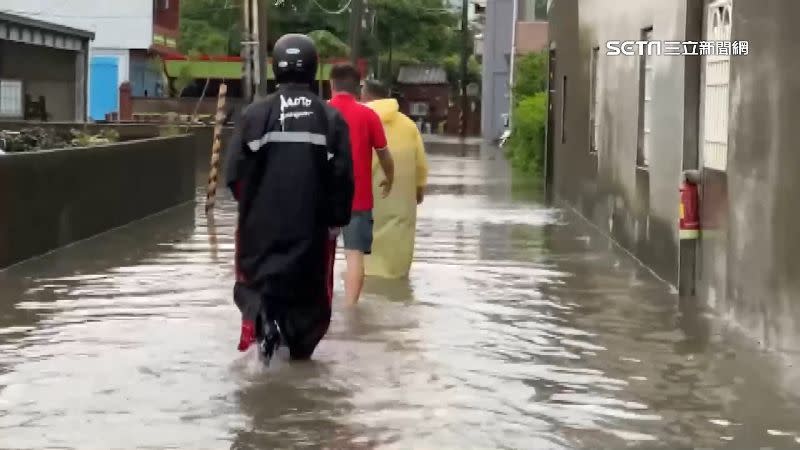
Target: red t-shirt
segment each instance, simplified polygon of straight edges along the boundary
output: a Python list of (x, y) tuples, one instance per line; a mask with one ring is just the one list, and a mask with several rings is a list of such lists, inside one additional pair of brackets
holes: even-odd
[(372, 176), (372, 162), (373, 150), (382, 149), (388, 146), (383, 126), (378, 115), (370, 108), (358, 102), (351, 94), (338, 94), (330, 100), (330, 104), (340, 112), (348, 125), (351, 144), (355, 190), (352, 211), (370, 211), (373, 207)]

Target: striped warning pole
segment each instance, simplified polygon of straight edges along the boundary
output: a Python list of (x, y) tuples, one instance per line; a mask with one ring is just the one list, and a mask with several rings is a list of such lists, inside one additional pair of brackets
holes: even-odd
[(214, 207), (215, 203), (218, 180), (220, 161), (221, 145), (221, 135), (223, 124), (225, 117), (224, 110), (226, 98), (227, 86), (223, 82), (220, 86), (218, 96), (217, 109), (211, 154), (211, 161), (208, 182), (206, 203), (205, 208), (207, 215)]
[(466, 129), (464, 115), (464, 111), (463, 104), (459, 109), (459, 136), (464, 136), (467, 134), (465, 133)]

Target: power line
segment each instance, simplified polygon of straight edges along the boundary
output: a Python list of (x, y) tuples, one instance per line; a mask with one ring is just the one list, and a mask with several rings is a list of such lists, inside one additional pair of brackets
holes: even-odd
[(333, 15), (338, 15), (343, 13), (349, 8), (352, 3), (352, 0), (347, 0), (346, 3), (337, 10), (333, 11), (334, 10), (329, 10), (324, 7), (320, 4), (318, 0), (313, 0), (314, 4), (325, 13)]

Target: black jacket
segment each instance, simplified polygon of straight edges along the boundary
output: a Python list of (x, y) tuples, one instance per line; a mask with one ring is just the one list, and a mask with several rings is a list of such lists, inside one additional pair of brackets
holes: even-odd
[(237, 264), (249, 287), (258, 291), (265, 297), (291, 297), (293, 302), (320, 297), (325, 291), (325, 250), (329, 227), (342, 227), (350, 222), (354, 186), (348, 126), (339, 113), (305, 87), (284, 86), (267, 98), (248, 107), (238, 122), (228, 150), (225, 174), (227, 184), (239, 201)]

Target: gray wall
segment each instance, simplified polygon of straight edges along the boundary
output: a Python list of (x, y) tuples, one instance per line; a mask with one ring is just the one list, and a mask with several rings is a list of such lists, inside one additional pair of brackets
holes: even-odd
[(800, 195), (800, 153), (797, 147), (797, 119), (800, 115), (800, 60), (792, 55), (797, 55), (796, 20), (800, 15), (800, 3), (779, 0), (733, 1), (733, 40), (750, 40), (750, 55), (733, 59), (731, 66), (731, 100), (727, 173), (704, 170), (702, 209), (703, 231), (699, 292), (713, 306), (740, 324), (759, 342), (773, 349), (800, 354), (800, 266), (797, 260), (800, 250), (798, 199)]
[[(684, 41), (686, 34), (686, 0), (653, 1), (623, 0), (611, 3), (603, 0), (561, 0), (554, 3), (550, 18), (552, 43), (556, 46), (554, 97), (554, 176), (556, 193), (657, 272), (663, 278), (676, 286), (678, 281), (678, 244), (679, 184), (684, 152), (696, 152), (696, 132), (684, 130), (685, 58), (666, 56), (656, 57), (653, 82), (653, 122), (649, 169), (637, 168), (637, 150), (639, 111), (639, 58), (635, 56), (606, 56), (606, 40), (639, 40), (643, 28), (653, 26), (653, 39)], [(598, 65), (598, 112), (599, 128), (597, 153), (590, 153), (589, 109), (591, 48), (600, 46)], [(565, 75), (567, 79), (567, 105), (562, 105)], [(562, 127), (567, 142), (561, 141)], [(560, 117), (565, 106), (564, 123)]]
[(88, 237), (193, 199), (195, 194), (198, 155), (191, 135), (126, 142), (98, 147), (0, 155), (0, 227), (0, 268)]
[(490, 140), (498, 138), (504, 130), (503, 114), (507, 114), (509, 110), (509, 58), (511, 51), (513, 23), (513, 0), (492, 0), (487, 2), (486, 13), (486, 23), (484, 31), (484, 45), (482, 71), (482, 134), (485, 139)]

